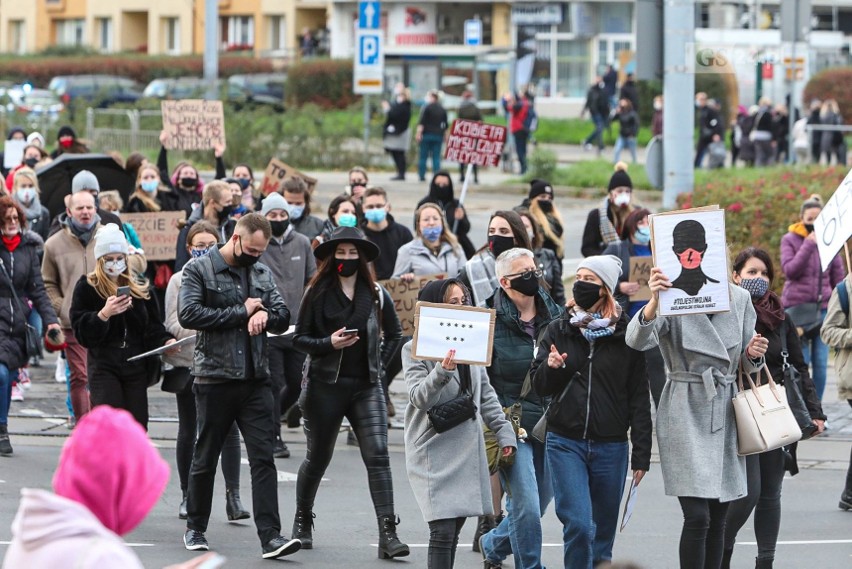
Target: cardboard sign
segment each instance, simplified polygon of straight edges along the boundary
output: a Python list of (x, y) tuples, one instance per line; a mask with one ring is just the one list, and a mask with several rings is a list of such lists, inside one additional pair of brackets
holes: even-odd
[(837, 253), (844, 244), (852, 235), (852, 197), (852, 171), (850, 171), (841, 183), (831, 198), (824, 207), (814, 223), (814, 231), (817, 237), (818, 249), (822, 270), (826, 271)]
[(491, 362), (496, 316), (496, 310), (475, 307), (417, 302), (415, 310), (415, 329), (412, 348), (412, 355), (415, 359), (437, 361), (443, 360), (450, 349), (456, 349), (455, 362), (465, 364), (489, 366)]
[(638, 256), (636, 257), (630, 257), (629, 282), (640, 284), (640, 289), (634, 294), (629, 297), (632, 302), (651, 300), (652, 294), (648, 284), (651, 270), (653, 266), (653, 259), (649, 256)]
[(407, 282), (400, 279), (389, 279), (378, 282), (388, 291), (392, 299), (402, 327), (402, 332), (403, 336), (414, 336), (414, 329), (415, 307), (417, 303), (417, 298), (420, 291), (427, 283), (436, 280), (448, 278), (446, 274), (433, 274), (435, 275), (417, 276), (412, 282)]
[(465, 164), (472, 164), (478, 166), (498, 166), (502, 155), (507, 136), (507, 129), (503, 126), (487, 124), (482, 122), (462, 119), (455, 119), (450, 129), (446, 147), (445, 159)]
[(727, 246), (725, 232), (724, 211), (716, 207), (676, 211), (651, 215), (653, 262), (673, 284), (671, 288), (659, 294), (659, 314), (663, 316), (716, 313), (730, 310), (730, 295), (728, 277)]
[(136, 231), (138, 235), (147, 260), (152, 261), (167, 261), (174, 260), (176, 256), (177, 241), (180, 231), (177, 223), (185, 219), (185, 211), (160, 211), (162, 212), (139, 213), (123, 213), (121, 219), (123, 223), (130, 223)]
[(167, 149), (172, 150), (212, 150), (216, 145), (225, 146), (225, 127), (222, 101), (212, 101), (196, 99), (185, 100), (162, 100), (161, 105), (163, 124), (163, 128), (168, 134)]
[(8, 170), (10, 170), (22, 164), (24, 150), (27, 145), (26, 140), (6, 140), (4, 144), (4, 162), (3, 167)]
[(261, 186), (261, 192), (264, 197), (274, 192), (281, 192), (284, 182), (288, 179), (295, 177), (300, 177), (307, 183), (309, 193), (313, 193), (317, 183), (317, 179), (306, 175), (279, 160), (272, 158), (266, 168)]

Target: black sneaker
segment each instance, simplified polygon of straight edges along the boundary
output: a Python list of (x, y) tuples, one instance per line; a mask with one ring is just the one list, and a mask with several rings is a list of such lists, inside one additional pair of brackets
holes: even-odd
[(274, 446), (273, 453), (274, 458), (290, 458), (291, 454), (287, 446), (281, 439), (277, 439)]
[(852, 509), (852, 491), (846, 490), (841, 496), (839, 504), (839, 508), (848, 511)]
[(285, 537), (279, 535), (279, 536), (262, 545), (262, 557), (265, 559), (269, 559), (278, 558), (295, 553), (301, 548), (301, 542), (297, 539), (288, 539)]
[(205, 551), (209, 550), (209, 546), (203, 532), (196, 530), (189, 529), (185, 532), (184, 539), (184, 544), (186, 549), (192, 551)]

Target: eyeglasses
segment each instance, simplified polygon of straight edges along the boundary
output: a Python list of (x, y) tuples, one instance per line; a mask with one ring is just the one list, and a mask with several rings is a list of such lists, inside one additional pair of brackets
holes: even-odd
[(202, 244), (192, 245), (191, 248), (198, 251), (205, 251), (214, 248), (218, 245), (214, 243), (212, 244)]
[(522, 272), (506, 275), (503, 277), (509, 279), (513, 277), (520, 277), (524, 280), (529, 280), (532, 278), (538, 279), (542, 278), (543, 274), (543, 270), (539, 269), (534, 270), (530, 270)]

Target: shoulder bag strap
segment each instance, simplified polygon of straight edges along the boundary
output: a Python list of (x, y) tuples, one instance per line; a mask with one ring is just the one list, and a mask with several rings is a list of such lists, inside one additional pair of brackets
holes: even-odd
[(9, 282), (10, 288), (13, 296), (17, 304), (19, 304), (21, 309), (26, 313), (26, 309), (18, 296), (12, 279), (5, 266), (5, 263), (0, 258), (0, 270), (2, 270), (2, 273)]
[[(526, 399), (530, 392), (532, 387), (531, 378), (531, 367), (527, 371), (518, 400), (514, 403), (520, 403)], [(540, 345), (543, 335), (550, 323), (550, 321), (541, 328), (537, 337), (534, 341), (534, 352), (536, 347)]]
[(782, 324), (780, 336), (781, 345), (782, 367), (782, 373), (787, 370), (790, 366), (788, 359), (789, 355), (787, 341), (788, 319), (785, 317)]

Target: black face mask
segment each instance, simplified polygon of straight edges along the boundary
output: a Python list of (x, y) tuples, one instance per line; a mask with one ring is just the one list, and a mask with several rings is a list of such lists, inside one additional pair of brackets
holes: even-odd
[(252, 266), (259, 261), (260, 257), (247, 254), (242, 249), (242, 242), (240, 237), (240, 247), (241, 251), (240, 254), (234, 254), (235, 262), (241, 267), (247, 268)]
[(357, 272), (360, 265), (360, 259), (339, 259), (335, 258), (335, 264), (338, 275), (342, 277), (349, 277), (353, 275)]
[(194, 188), (198, 186), (198, 178), (187, 178), (185, 177), (180, 179), (180, 186), (187, 188)]
[(229, 205), (224, 207), (221, 211), (217, 212), (217, 217), (220, 224), (225, 222), (230, 216), (234, 209), (232, 205)]
[(577, 280), (573, 286), (573, 296), (577, 306), (586, 310), (591, 309), (600, 299), (601, 285), (590, 282)]
[(553, 212), (553, 205), (552, 201), (546, 200), (539, 200), (538, 202), (540, 210), (545, 214)]
[(290, 223), (288, 218), (287, 220), (282, 220), (270, 221), (272, 232), (275, 237), (280, 237), (284, 235), (288, 228)]
[(809, 234), (814, 232), (814, 224), (804, 224), (804, 227)]
[(30, 168), (35, 168), (35, 167), (39, 160), (36, 158), (28, 158), (23, 161), (26, 166)]
[(528, 271), (509, 281), (510, 282), (512, 289), (526, 296), (530, 297), (535, 296), (539, 288), (539, 280), (535, 276), (533, 271)]
[(444, 204), (450, 203), (453, 199), (453, 188), (449, 185), (438, 185), (433, 183), (431, 187), (430, 193), (432, 197)]
[(488, 238), (488, 248), (496, 259), (499, 255), (515, 246), (513, 237), (497, 235), (490, 235)]

